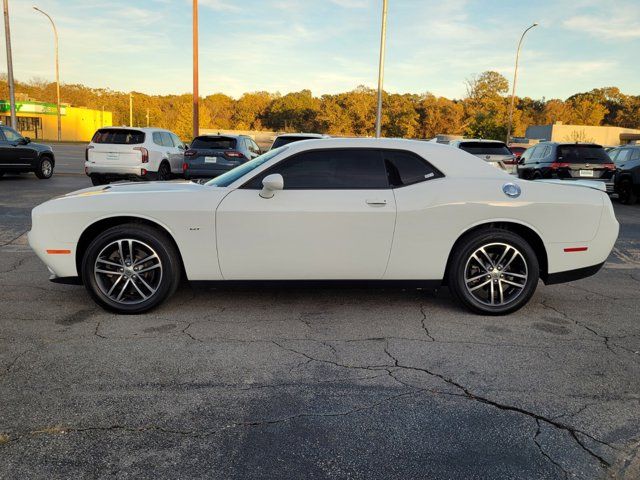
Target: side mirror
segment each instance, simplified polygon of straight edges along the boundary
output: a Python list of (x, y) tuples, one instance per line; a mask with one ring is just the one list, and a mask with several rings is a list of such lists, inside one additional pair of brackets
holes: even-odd
[(25, 145), (29, 143), (31, 141), (29, 137), (23, 137), (19, 139), (17, 143), (20, 145)]
[(284, 182), (283, 178), (281, 174), (272, 174), (265, 177), (262, 182), (264, 188), (259, 192), (260, 197), (267, 199), (272, 198), (277, 190), (283, 190), (284, 186)]
[(178, 148), (181, 150), (186, 150), (186, 146), (185, 144), (181, 144), (177, 146), (179, 147)]

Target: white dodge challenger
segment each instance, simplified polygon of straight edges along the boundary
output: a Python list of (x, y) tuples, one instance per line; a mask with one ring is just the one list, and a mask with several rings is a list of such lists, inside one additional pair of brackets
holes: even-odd
[(122, 313), (141, 313), (158, 305), (173, 294), (183, 274), (190, 281), (225, 282), (341, 282), (422, 287), (445, 285), (465, 307), (482, 314), (507, 314), (527, 304), (541, 279), (547, 284), (576, 280), (596, 273), (607, 259), (620, 229), (606, 192), (571, 182), (557, 184), (519, 180), (458, 149), (427, 142), (393, 139), (349, 139), (304, 140), (272, 150), (205, 184), (156, 182), (128, 183), (84, 189), (46, 202), (33, 209), (29, 244), (48, 267), (53, 281), (84, 284), (96, 303), (107, 309)]

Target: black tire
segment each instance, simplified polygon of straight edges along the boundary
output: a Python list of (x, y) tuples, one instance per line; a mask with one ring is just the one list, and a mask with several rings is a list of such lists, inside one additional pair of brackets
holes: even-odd
[(620, 203), (627, 205), (631, 205), (637, 203), (638, 197), (634, 190), (633, 184), (630, 179), (625, 179), (620, 182), (618, 187), (618, 191), (619, 199)]
[[(83, 256), (81, 269), (83, 282), (87, 290), (96, 303), (107, 310), (123, 314), (137, 314), (149, 311), (173, 295), (179, 283), (181, 275), (181, 261), (172, 241), (166, 233), (148, 225), (130, 223), (113, 227), (103, 232), (92, 241)], [(114, 257), (102, 256), (115, 264), (122, 263), (122, 269), (100, 262), (96, 263), (99, 255), (107, 253), (119, 240), (123, 241), (121, 250), (114, 246)], [(140, 264), (141, 271), (137, 273), (135, 261), (125, 268), (124, 264), (129, 257), (139, 261), (152, 252), (157, 257)], [(114, 274), (94, 273), (95, 265), (100, 265), (99, 269), (107, 269)], [(134, 256), (129, 256), (129, 240), (133, 241)], [(153, 266), (157, 260), (160, 268), (149, 269), (149, 265)], [(119, 261), (119, 251), (123, 251), (123, 262)], [(143, 298), (142, 292), (148, 294), (147, 298)], [(155, 288), (146, 288), (144, 284)], [(123, 297), (119, 301), (118, 293)], [(145, 253), (143, 246), (148, 248)], [(142, 273), (146, 269), (150, 270)]]
[(52, 177), (54, 169), (54, 164), (52, 159), (47, 156), (43, 156), (39, 161), (37, 166), (34, 172), (37, 178), (42, 179), (49, 179)]
[[(504, 315), (518, 310), (527, 303), (535, 291), (540, 274), (537, 256), (527, 241), (520, 236), (508, 230), (497, 228), (490, 228), (474, 232), (460, 239), (451, 255), (451, 259), (447, 275), (448, 286), (454, 297), (469, 310), (476, 313), (488, 315)], [(484, 271), (478, 261), (473, 256), (482, 246), (488, 254), (489, 258), (482, 256)], [(489, 294), (493, 295), (492, 301), (501, 300), (500, 304), (489, 304)], [(511, 261), (501, 258), (501, 251), (505, 252), (506, 259), (516, 258)], [(512, 275), (524, 275), (526, 279), (517, 278)], [(519, 283), (521, 288), (513, 287), (515, 283)], [(501, 288), (505, 295), (501, 298), (500, 294)], [(466, 278), (477, 278), (471, 282)], [(480, 298), (486, 293), (487, 299)], [(503, 245), (508, 247), (513, 250), (506, 249)], [(511, 252), (518, 252), (518, 256)], [(476, 293), (471, 292), (472, 288)]]
[(170, 167), (168, 163), (163, 161), (160, 165), (158, 169), (157, 176), (157, 180), (160, 181), (165, 181), (170, 180), (171, 176), (171, 171)]
[(90, 176), (92, 184), (95, 186), (99, 186), (108, 184), (111, 182), (105, 178), (99, 175), (93, 175)]
[(534, 172), (531, 178), (531, 180), (538, 180), (543, 178), (541, 172), (537, 171), (535, 172)]

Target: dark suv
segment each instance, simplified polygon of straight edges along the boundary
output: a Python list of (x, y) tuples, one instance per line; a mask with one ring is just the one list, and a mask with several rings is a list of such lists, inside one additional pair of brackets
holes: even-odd
[(55, 164), (55, 158), (51, 147), (46, 145), (36, 143), (32, 143), (28, 137), (24, 137), (15, 130), (4, 125), (0, 127), (0, 177), (6, 173), (13, 173), (34, 172), (37, 177), (41, 179), (48, 179), (52, 177)]
[(597, 144), (575, 143), (541, 142), (525, 151), (521, 156), (517, 168), (517, 173), (519, 178), (534, 180), (539, 179), (582, 180), (589, 180), (604, 181), (608, 192), (613, 193), (613, 175), (615, 171), (615, 166), (603, 147)]
[(251, 137), (244, 135), (204, 135), (194, 138), (188, 150), (184, 153), (183, 172), (185, 179), (200, 178), (212, 178), (228, 171), (243, 163), (259, 156), (261, 152), (258, 146)]
[(617, 168), (614, 181), (614, 190), (619, 196), (620, 203), (631, 204), (635, 203), (640, 195), (640, 145), (628, 145), (612, 149), (608, 153)]

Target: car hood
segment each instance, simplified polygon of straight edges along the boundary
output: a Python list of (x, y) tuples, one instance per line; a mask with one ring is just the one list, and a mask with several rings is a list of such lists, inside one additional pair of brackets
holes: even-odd
[(48, 145), (33, 142), (29, 142), (26, 146), (27, 147), (36, 150), (40, 152), (47, 151), (52, 151), (52, 147)]
[(162, 182), (130, 182), (91, 187), (71, 192), (62, 197), (68, 197), (85, 196), (103, 194), (147, 193), (178, 192), (196, 192), (206, 188), (213, 188), (188, 181), (174, 182)]

